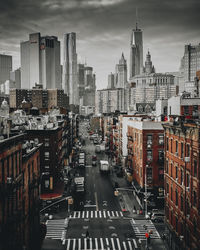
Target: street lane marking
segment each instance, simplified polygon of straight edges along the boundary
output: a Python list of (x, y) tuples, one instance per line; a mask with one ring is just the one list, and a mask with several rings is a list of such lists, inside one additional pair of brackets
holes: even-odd
[(127, 250), (126, 244), (123, 240), (123, 244), (124, 250)]
[(87, 239), (85, 237), (84, 242), (84, 249), (87, 250)]
[(132, 246), (130, 241), (128, 241), (129, 248), (132, 249)]
[(135, 239), (133, 239), (133, 241), (135, 248), (138, 248), (137, 243)]
[(107, 211), (109, 217), (110, 217), (110, 213), (111, 212)]
[(78, 244), (78, 249), (81, 250), (81, 239), (79, 237)]
[(87, 219), (89, 215), (89, 211), (87, 211), (86, 213), (86, 217)]
[(112, 249), (115, 250), (115, 247), (113, 238), (111, 238)]
[(95, 218), (97, 218), (97, 211), (95, 211)]
[(85, 215), (85, 211), (83, 211), (82, 216), (83, 219)]
[(96, 209), (98, 211), (99, 211), (98, 200), (97, 196), (97, 192), (94, 193), (95, 197)]
[(98, 242), (96, 237), (95, 240), (95, 249), (98, 250)]
[(91, 218), (93, 218), (93, 211), (91, 211)]
[(70, 239), (68, 239), (67, 250), (70, 250), (70, 247), (69, 249), (70, 245)]
[(76, 240), (77, 239), (73, 239), (73, 250), (75, 250)]
[(123, 218), (123, 214), (120, 210), (120, 214)]
[(78, 218), (80, 218), (81, 212), (79, 210), (78, 214)]
[(100, 210), (99, 212), (99, 217), (101, 218), (102, 217), (101, 212)]
[(104, 218), (106, 218), (106, 213), (107, 212), (103, 211)]
[(115, 216), (114, 211), (111, 211), (113, 218)]
[(119, 238), (115, 239), (117, 240), (118, 249), (121, 250), (120, 241), (119, 243)]
[(103, 239), (101, 237), (100, 239), (101, 249), (104, 249)]
[(92, 238), (90, 238), (90, 250), (92, 250)]
[(106, 238), (106, 249), (109, 250), (110, 250), (110, 248), (108, 238)]

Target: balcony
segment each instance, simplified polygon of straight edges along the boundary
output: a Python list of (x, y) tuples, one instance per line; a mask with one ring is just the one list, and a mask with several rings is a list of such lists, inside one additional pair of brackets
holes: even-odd
[(159, 159), (158, 157), (158, 164), (160, 165), (164, 165), (164, 157), (160, 157)]

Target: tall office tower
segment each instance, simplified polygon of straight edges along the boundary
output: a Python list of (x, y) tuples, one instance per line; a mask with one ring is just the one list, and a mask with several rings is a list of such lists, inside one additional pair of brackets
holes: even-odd
[(123, 52), (120, 61), (119, 59), (119, 64), (117, 64), (115, 69), (116, 73), (116, 78), (115, 87), (118, 88), (125, 88), (127, 81), (127, 65), (126, 61), (124, 57), (124, 56)]
[(0, 84), (3, 84), (5, 81), (10, 79), (10, 71), (12, 71), (12, 56), (7, 55), (3, 54), (0, 54)]
[(143, 71), (143, 45), (142, 30), (138, 28), (137, 23), (136, 24), (136, 29), (133, 29), (131, 37), (130, 54), (130, 78), (131, 78), (136, 75), (141, 74)]
[(80, 99), (84, 94), (85, 86), (85, 74), (84, 76), (85, 72), (85, 68), (84, 64), (78, 64), (78, 71), (77, 69), (78, 75), (78, 81), (79, 91), (79, 95)]
[(185, 45), (185, 50), (183, 59), (184, 75), (184, 81), (187, 82), (193, 82), (195, 77), (196, 77), (196, 73), (199, 69), (200, 71), (200, 44), (196, 45), (193, 45), (195, 46), (189, 45)]
[(76, 43), (76, 33), (71, 32), (73, 33), (68, 33), (64, 35), (64, 51), (63, 70), (63, 80), (62, 82), (64, 91), (69, 97), (69, 104), (75, 105), (79, 105), (79, 98), (78, 87), (77, 68), (77, 62)]
[(116, 88), (115, 87), (115, 75), (111, 72), (108, 76), (108, 84), (107, 88), (110, 89)]
[(21, 69), (20, 68), (16, 70), (10, 72), (10, 80), (15, 83), (16, 88), (19, 89), (21, 88)]
[(21, 87), (25, 89), (30, 89), (36, 85), (34, 84), (42, 84), (44, 89), (46, 88), (50, 89), (51, 88), (56, 88), (61, 89), (61, 76), (60, 53), (60, 43), (57, 38), (58, 37), (53, 36), (49, 36), (41, 37), (40, 33), (29, 34), (29, 41), (22, 42), (20, 45), (21, 57)]

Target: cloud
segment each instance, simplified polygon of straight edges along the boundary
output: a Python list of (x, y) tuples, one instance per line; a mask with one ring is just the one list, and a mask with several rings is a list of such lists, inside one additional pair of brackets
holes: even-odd
[(166, 1), (162, 0), (60, 0), (1, 0), (0, 17), (0, 50), (14, 54), (14, 61), (19, 62), (16, 53), (19, 49), (19, 44), (21, 40), (28, 40), (28, 33), (39, 32), (43, 35), (57, 35), (62, 42), (63, 34), (73, 31), (77, 33), (77, 50), (82, 58), (87, 58), (88, 64), (92, 65), (97, 73), (97, 81), (99, 85), (103, 83), (107, 86), (107, 74), (115, 69), (115, 65), (119, 59), (123, 50), (128, 63), (129, 57), (129, 48), (131, 32), (135, 25), (136, 17), (135, 15), (137, 6), (139, 27), (143, 29), (144, 51), (144, 56), (148, 47), (151, 51), (153, 62), (159, 71), (172, 71), (179, 67), (179, 59), (183, 54), (184, 44), (191, 43), (199, 43), (200, 32), (199, 25), (199, 20), (200, 0), (170, 0)]

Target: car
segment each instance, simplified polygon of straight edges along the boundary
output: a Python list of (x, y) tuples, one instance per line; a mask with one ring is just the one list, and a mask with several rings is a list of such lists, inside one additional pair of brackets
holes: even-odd
[(151, 217), (152, 222), (164, 222), (164, 213), (158, 213), (156, 212), (152, 214)]

